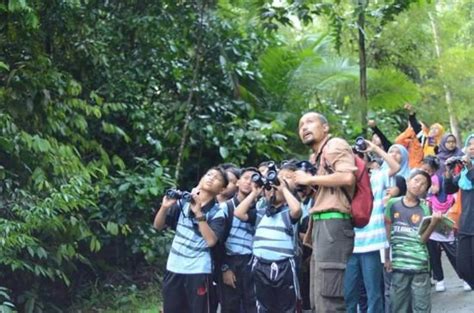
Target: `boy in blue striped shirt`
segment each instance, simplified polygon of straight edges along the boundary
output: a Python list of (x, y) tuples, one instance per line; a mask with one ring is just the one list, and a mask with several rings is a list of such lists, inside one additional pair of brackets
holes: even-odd
[(191, 201), (170, 199), (166, 195), (163, 199), (162, 204), (154, 220), (154, 227), (161, 231), (166, 225), (176, 231), (169, 255), (163, 283), (163, 313), (203, 313), (209, 311), (209, 286), (212, 270), (211, 249), (223, 235), (225, 221), (224, 212), (220, 207), (215, 198), (227, 185), (228, 181), (225, 173), (220, 167), (214, 167), (206, 172), (193, 192)]
[(301, 214), (301, 207), (300, 203), (289, 188), (282, 171), (278, 175), (279, 184), (273, 184), (264, 189), (265, 201), (258, 202), (263, 205), (257, 208), (256, 214), (249, 212), (249, 210), (262, 192), (262, 187), (253, 186), (252, 191), (238, 206), (235, 211), (235, 216), (244, 221), (255, 221), (256, 229), (253, 244), (253, 253), (254, 259), (252, 269), (255, 281), (255, 287), (257, 302), (257, 313), (271, 313), (294, 313), (296, 309), (296, 302), (299, 295), (297, 278), (294, 259), (295, 248), (294, 243), (294, 230), (293, 225), (299, 221)]
[(232, 222), (227, 239), (225, 243), (225, 252), (224, 263), (221, 268), (223, 277), (222, 296), (222, 313), (239, 313), (241, 305), (246, 313), (256, 313), (256, 302), (253, 276), (252, 278), (250, 263), (251, 263), (253, 238), (255, 230), (254, 223), (247, 221), (242, 221), (238, 218), (233, 216), (236, 208), (252, 191), (252, 175), (258, 173), (257, 168), (246, 168), (241, 171), (241, 175), (236, 184), (238, 188), (237, 194), (225, 203), (226, 215), (232, 215), (231, 220)]

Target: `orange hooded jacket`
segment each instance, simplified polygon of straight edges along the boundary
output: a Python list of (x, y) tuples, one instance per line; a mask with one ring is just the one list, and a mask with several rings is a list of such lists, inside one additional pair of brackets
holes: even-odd
[(400, 134), (395, 140), (395, 143), (402, 145), (408, 150), (409, 156), (409, 168), (417, 168), (421, 166), (424, 155), (423, 148), (414, 131), (412, 127), (408, 127), (405, 131)]

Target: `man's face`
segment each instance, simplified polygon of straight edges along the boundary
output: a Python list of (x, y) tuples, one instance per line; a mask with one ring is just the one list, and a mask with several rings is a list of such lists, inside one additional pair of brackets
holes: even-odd
[(252, 181), (251, 179), (252, 175), (256, 173), (256, 172), (251, 171), (247, 171), (243, 173), (240, 178), (237, 182), (237, 185), (238, 189), (242, 194), (247, 195), (251, 193), (252, 189)]
[(228, 184), (226, 188), (221, 192), (221, 195), (227, 199), (231, 197), (236, 193), (238, 189), (237, 184), (238, 179), (232, 172), (228, 171), (226, 172), (228, 180)]
[(220, 171), (213, 169), (211, 169), (202, 177), (199, 183), (200, 188), (216, 195), (222, 192), (224, 187), (224, 179)]
[(428, 182), (426, 177), (420, 174), (413, 176), (409, 181), (408, 180), (407, 187), (408, 191), (412, 194), (418, 197), (423, 196), (421, 195), (425, 194), (428, 189), (429, 182)]
[(306, 145), (312, 145), (321, 142), (326, 136), (329, 130), (329, 126), (322, 123), (319, 117), (316, 113), (307, 113), (300, 118), (299, 125), (299, 135), (302, 142)]

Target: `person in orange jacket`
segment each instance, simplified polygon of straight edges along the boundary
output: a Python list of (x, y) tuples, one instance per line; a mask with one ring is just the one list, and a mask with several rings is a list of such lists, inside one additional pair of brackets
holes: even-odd
[(413, 128), (409, 126), (406, 130), (396, 137), (395, 143), (404, 146), (408, 150), (409, 156), (409, 168), (417, 168), (421, 166), (424, 157), (423, 148), (420, 143), (416, 136), (416, 134)]
[(441, 124), (437, 123), (432, 124), (429, 129), (419, 121), (418, 121), (416, 117), (416, 113), (410, 103), (405, 104), (405, 108), (409, 113), (409, 121), (410, 125), (416, 133), (419, 140), (423, 148), (424, 157), (431, 155), (436, 155), (438, 152), (438, 147), (445, 132), (444, 128)]

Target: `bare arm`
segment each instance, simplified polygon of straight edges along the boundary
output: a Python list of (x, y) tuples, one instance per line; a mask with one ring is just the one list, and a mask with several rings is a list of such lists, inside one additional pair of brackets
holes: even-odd
[(296, 220), (300, 218), (302, 214), (301, 205), (301, 204), (286, 186), (284, 186), (283, 189), (283, 194), (288, 205), (290, 209), (290, 215), (292, 219)]
[[(202, 221), (199, 221), (198, 225), (199, 229), (200, 232), (203, 238), (207, 243), (208, 247), (212, 247), (216, 245), (218, 239), (214, 232), (210, 227), (206, 220)], [(198, 214), (197, 216), (196, 214), (196, 218), (199, 218)], [(204, 215), (199, 215), (204, 217)]]
[(173, 199), (169, 199), (166, 195), (163, 199), (162, 204), (155, 217), (153, 225), (157, 230), (161, 231), (165, 227), (166, 217), (169, 210), (176, 202), (177, 201)]
[(366, 143), (368, 147), (367, 153), (371, 151), (382, 157), (389, 167), (389, 171), (388, 173), (389, 177), (391, 177), (395, 175), (400, 169), (400, 164), (392, 157), (389, 154), (379, 147), (375, 145), (371, 142), (367, 140), (366, 139)]
[(313, 176), (302, 171), (295, 171), (295, 180), (298, 184), (307, 185), (313, 185), (329, 187), (339, 187), (350, 186), (354, 185), (355, 181), (355, 175), (351, 172), (335, 172), (331, 174), (325, 175), (317, 175)]
[(191, 210), (195, 213), (195, 217), (198, 221), (198, 225), (199, 231), (209, 247), (212, 247), (217, 243), (218, 239), (216, 235), (207, 222), (205, 214), (202, 213), (201, 209), (203, 205), (202, 204), (197, 197), (193, 195), (193, 200), (194, 200), (191, 204)]
[(249, 218), (248, 214), (247, 214), (252, 205), (256, 200), (261, 191), (262, 190), (256, 189), (258, 188), (253, 188), (252, 192), (243, 200), (239, 204), (235, 209), (234, 212), (234, 216), (245, 222), (246, 220), (247, 222)]

